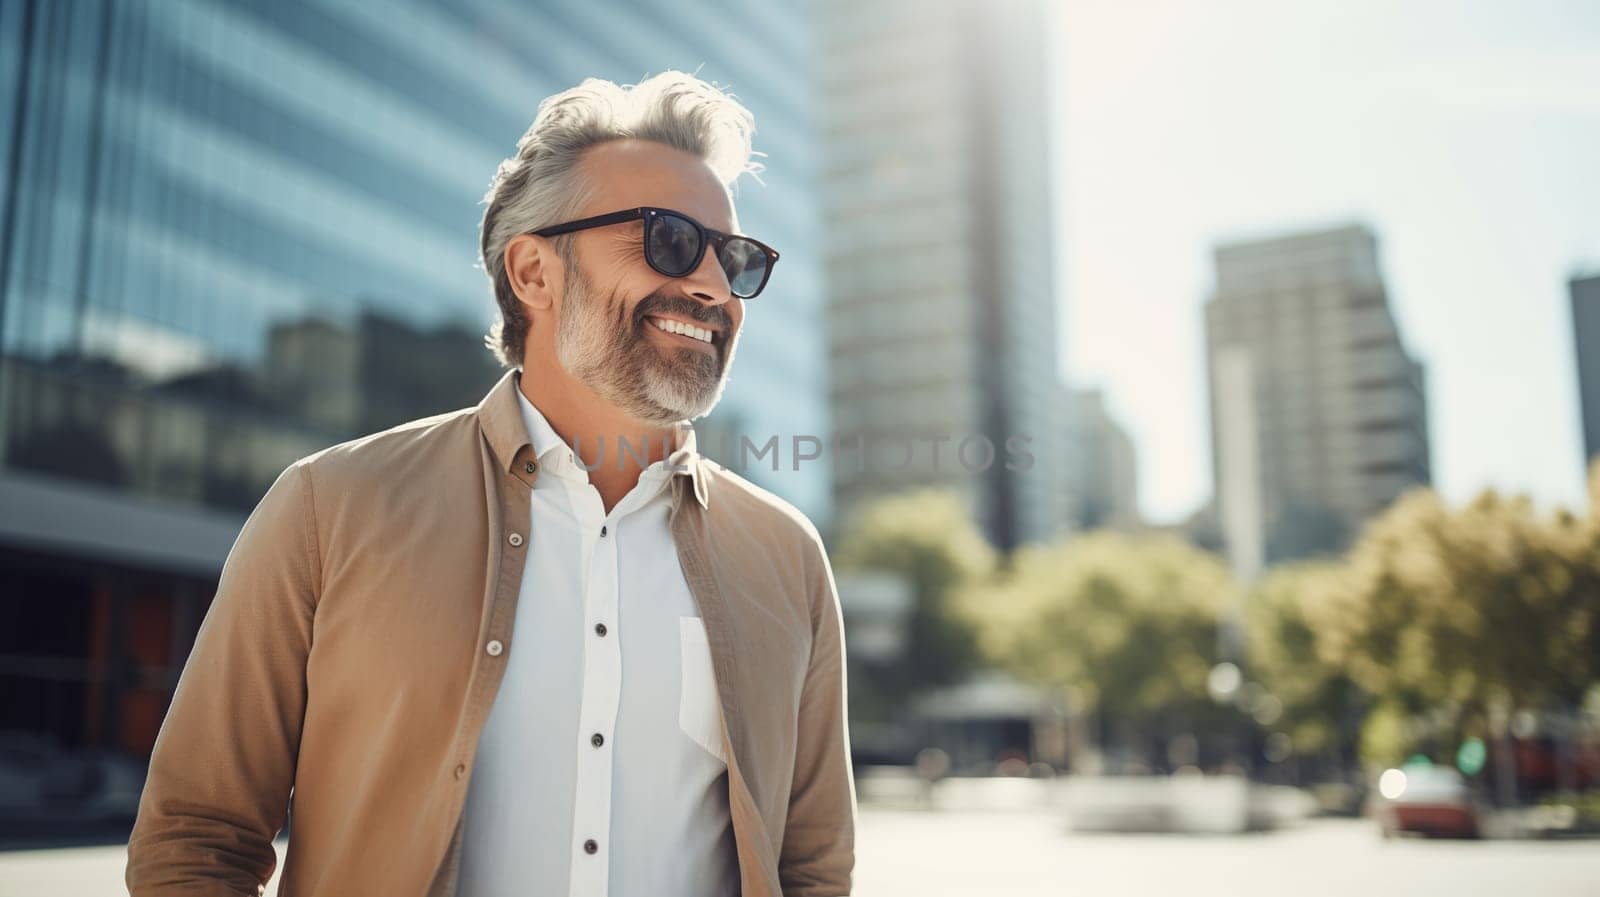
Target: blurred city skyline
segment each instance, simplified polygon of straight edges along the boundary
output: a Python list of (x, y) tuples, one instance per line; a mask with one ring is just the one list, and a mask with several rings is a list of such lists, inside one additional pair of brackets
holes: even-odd
[(1567, 279), (1600, 263), (1600, 185), (1587, 175), (1600, 146), (1600, 8), (1580, 3), (1275, 4), (1250, 0), (1201, 5), (1165, 2), (1123, 6), (1068, 0), (1063, 11), (1064, 107), (1057, 123), (1064, 374), (1076, 386), (1104, 386), (1112, 414), (1132, 433), (1139, 453), (1140, 510), (1156, 523), (1179, 522), (1211, 497), (1202, 307), (1215, 285), (1211, 254), (1217, 244), (1359, 221), (1379, 237), (1381, 271), (1406, 342), (1428, 368), (1435, 486), (1450, 502), (1463, 502), (1485, 487), (1530, 494), (1539, 504), (1579, 505), (1585, 492)]

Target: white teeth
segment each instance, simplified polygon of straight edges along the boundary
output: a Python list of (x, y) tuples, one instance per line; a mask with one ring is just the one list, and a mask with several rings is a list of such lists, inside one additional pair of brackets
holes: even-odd
[(660, 329), (669, 332), (690, 336), (705, 342), (712, 342), (712, 333), (708, 329), (696, 327), (667, 319), (652, 318), (652, 323)]

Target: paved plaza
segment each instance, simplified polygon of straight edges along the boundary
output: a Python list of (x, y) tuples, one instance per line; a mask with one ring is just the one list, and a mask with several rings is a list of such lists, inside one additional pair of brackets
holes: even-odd
[[(1291, 830), (1233, 837), (1082, 835), (1067, 832), (1056, 814), (1040, 809), (972, 809), (928, 811), (862, 807), (856, 894), (861, 897), (1058, 897), (1065, 895), (1115, 895), (1119, 897), (1367, 897), (1378, 894), (1466, 897), (1513, 894), (1543, 897), (1592, 897), (1600, 893), (1600, 847), (1593, 842), (1505, 842), (1383, 841), (1371, 823), (1359, 820), (1316, 820)], [(121, 883), (126, 849), (114, 845), (0, 852), (0, 895), (7, 897), (108, 897), (126, 893)]]

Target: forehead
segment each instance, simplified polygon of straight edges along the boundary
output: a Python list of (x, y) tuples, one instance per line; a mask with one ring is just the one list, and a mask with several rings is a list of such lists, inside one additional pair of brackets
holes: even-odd
[(696, 155), (652, 141), (624, 139), (611, 141), (586, 150), (578, 164), (594, 191), (583, 214), (587, 216), (641, 206), (655, 206), (681, 211), (711, 228), (731, 232), (737, 230), (737, 217), (728, 193), (709, 166)]

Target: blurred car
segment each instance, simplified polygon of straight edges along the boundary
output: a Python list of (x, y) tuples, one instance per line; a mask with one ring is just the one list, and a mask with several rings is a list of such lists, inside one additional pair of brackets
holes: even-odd
[(1481, 838), (1482, 810), (1467, 782), (1456, 769), (1446, 766), (1416, 764), (1385, 771), (1380, 778), (1378, 787), (1369, 799), (1368, 814), (1378, 822), (1384, 837), (1393, 837), (1405, 832), (1433, 837)]

